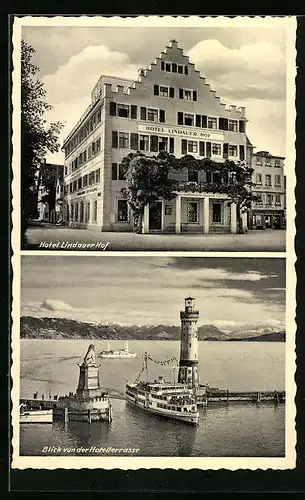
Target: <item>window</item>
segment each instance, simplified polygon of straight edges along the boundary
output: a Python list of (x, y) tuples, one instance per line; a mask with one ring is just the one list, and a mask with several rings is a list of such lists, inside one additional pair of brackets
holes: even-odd
[(177, 64), (176, 63), (172, 63), (172, 72), (177, 73)]
[(85, 218), (85, 222), (90, 222), (90, 202), (87, 202), (86, 205), (86, 211)]
[(95, 171), (91, 172), (89, 174), (89, 185), (91, 185), (95, 183)]
[(75, 203), (75, 222), (79, 221), (78, 220), (78, 210), (79, 206), (78, 208), (78, 203)]
[(217, 155), (217, 156), (221, 155), (221, 144), (213, 143), (212, 144), (212, 155)]
[(117, 107), (117, 114), (119, 117), (123, 117), (128, 118), (129, 116), (129, 105), (122, 104), (118, 104)]
[(258, 200), (256, 201), (256, 205), (262, 205), (262, 195), (260, 194), (256, 194), (257, 197), (258, 195)]
[(82, 180), (80, 177), (77, 181), (77, 189), (81, 189), (82, 187)]
[(272, 194), (266, 194), (266, 205), (270, 205), (268, 206), (272, 205), (273, 198)]
[(271, 182), (271, 175), (269, 174), (268, 173), (265, 177), (265, 184), (266, 186), (270, 186), (272, 185)]
[(281, 176), (279, 175), (275, 175), (275, 184), (273, 184), (277, 187), (280, 187), (281, 185)]
[(179, 65), (178, 66), (178, 72), (179, 74), (183, 74), (183, 66)]
[(159, 151), (168, 151), (168, 138), (166, 137), (159, 137)]
[(66, 176), (68, 173), (68, 168), (66, 165), (64, 168), (64, 175)]
[(213, 223), (221, 223), (221, 203), (213, 203)]
[(188, 203), (188, 223), (198, 223), (198, 202), (196, 201), (192, 202), (192, 201)]
[(100, 169), (97, 169), (95, 172), (95, 182), (98, 183), (100, 182)]
[(88, 175), (85, 175), (83, 178), (83, 187), (86, 187), (88, 184)]
[(161, 61), (161, 69), (163, 72), (165, 68), (165, 64), (164, 61)]
[(188, 152), (193, 153), (197, 153), (198, 151), (198, 142), (196, 141), (188, 141)]
[(171, 64), (170, 63), (166, 63), (165, 66), (165, 71), (170, 72), (171, 70)]
[(237, 120), (228, 120), (228, 130), (230, 131), (237, 132), (238, 130), (237, 124)]
[(185, 112), (184, 117), (184, 125), (191, 126), (193, 126), (194, 122), (194, 115), (190, 114), (186, 114)]
[(118, 200), (117, 213), (117, 218), (118, 222), (127, 222), (128, 220), (128, 207), (127, 200)]
[(257, 173), (256, 176), (256, 184), (261, 185), (262, 185), (262, 175), (261, 173)]
[(84, 220), (84, 202), (80, 202), (80, 222), (83, 222)]
[(140, 135), (140, 151), (149, 151), (149, 136), (147, 135)]
[(159, 90), (160, 96), (164, 97), (168, 97), (169, 93), (169, 91), (168, 87), (160, 86)]
[(193, 182), (198, 183), (198, 170), (195, 170), (191, 168), (189, 168), (188, 171), (188, 182)]
[(126, 169), (125, 165), (121, 164), (119, 164), (118, 169), (118, 180), (125, 180)]
[(275, 167), (280, 167), (281, 166), (280, 161), (281, 160), (275, 159)]
[(209, 117), (208, 116), (208, 120), (207, 127), (213, 129), (217, 129), (217, 118)]
[(185, 90), (184, 93), (184, 98), (187, 100), (192, 100), (192, 91), (190, 90)]
[(238, 155), (238, 150), (237, 146), (233, 145), (229, 145), (228, 152), (229, 150), (229, 156), (233, 157), (237, 157)]
[(258, 165), (262, 165), (262, 162), (260, 157), (256, 157), (256, 164)]
[(152, 121), (158, 121), (158, 111), (159, 110), (155, 109), (148, 108), (147, 111), (147, 120)]
[(280, 206), (281, 204), (281, 195), (277, 194), (279, 195), (275, 195), (275, 204), (276, 206)]
[(129, 149), (129, 133), (119, 132), (119, 148), (125, 149)]

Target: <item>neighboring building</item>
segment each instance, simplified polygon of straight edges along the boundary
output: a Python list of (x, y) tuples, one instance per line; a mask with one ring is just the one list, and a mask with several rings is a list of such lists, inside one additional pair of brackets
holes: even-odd
[[(190, 154), (198, 158), (207, 157), (220, 162), (227, 158), (236, 161), (246, 161), (246, 123), (245, 108), (226, 107), (178, 46), (177, 41), (173, 40), (147, 69), (140, 69), (137, 82), (101, 75), (91, 94), (91, 104), (65, 140), (63, 147), (65, 154), (65, 164), (64, 183), (65, 187), (64, 210), (65, 219), (74, 226), (95, 228), (104, 231), (131, 231), (133, 226), (127, 200), (122, 193), (125, 182), (121, 161), (130, 152), (141, 151), (148, 155), (154, 155), (163, 149), (179, 157)], [(206, 183), (216, 182), (217, 174), (208, 175), (204, 172), (193, 172), (185, 170), (176, 178), (179, 183), (177, 189), (178, 196), (171, 201), (162, 200), (146, 207), (144, 215), (143, 232), (157, 231), (164, 232), (196, 232), (200, 233), (217, 232), (236, 232), (236, 206), (229, 203), (227, 194), (207, 192)], [(245, 213), (242, 219), (245, 226), (247, 218)]]
[(38, 201), (37, 205), (38, 213), (38, 218), (43, 221), (56, 223), (60, 220), (63, 220), (63, 214), (62, 209), (63, 205), (64, 185), (64, 166), (57, 164), (43, 163), (41, 173), (42, 174), (43, 169), (51, 169), (54, 173), (54, 183), (50, 186), (45, 186), (41, 181), (38, 193)]
[(258, 151), (252, 155), (253, 181), (255, 185), (252, 192), (260, 197), (259, 201), (253, 202), (252, 207), (252, 218), (251, 225), (253, 229), (260, 228), (272, 228), (277, 229), (285, 227), (285, 201), (286, 197), (285, 193), (284, 160), (286, 158), (271, 155), (268, 151)]

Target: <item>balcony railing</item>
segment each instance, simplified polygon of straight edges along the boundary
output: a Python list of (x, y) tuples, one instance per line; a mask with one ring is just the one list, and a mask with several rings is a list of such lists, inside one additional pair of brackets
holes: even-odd
[(223, 193), (227, 192), (228, 186), (229, 184), (224, 182), (222, 183), (217, 183), (209, 182), (211, 183), (203, 182), (180, 181), (175, 182), (175, 191), (194, 192), (198, 193), (206, 192)]

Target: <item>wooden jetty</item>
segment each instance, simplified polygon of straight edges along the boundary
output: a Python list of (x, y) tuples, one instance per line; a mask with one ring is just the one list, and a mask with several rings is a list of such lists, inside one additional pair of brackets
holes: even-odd
[(277, 404), (285, 402), (285, 391), (234, 391), (218, 389), (200, 385), (198, 389), (197, 398), (197, 404), (206, 406), (215, 403), (258, 403), (271, 402)]

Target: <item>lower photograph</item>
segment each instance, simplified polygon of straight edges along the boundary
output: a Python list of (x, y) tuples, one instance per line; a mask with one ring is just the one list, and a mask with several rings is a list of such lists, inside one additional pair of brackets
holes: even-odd
[(286, 262), (284, 258), (194, 257), (57, 256), (44, 254), (21, 256), (20, 316), (13, 327), (12, 410), (13, 432), (13, 467), (22, 468), (92, 467), (113, 468), (171, 467), (175, 468), (291, 468), (295, 466), (294, 405), (294, 326), (287, 325), (286, 296)]

